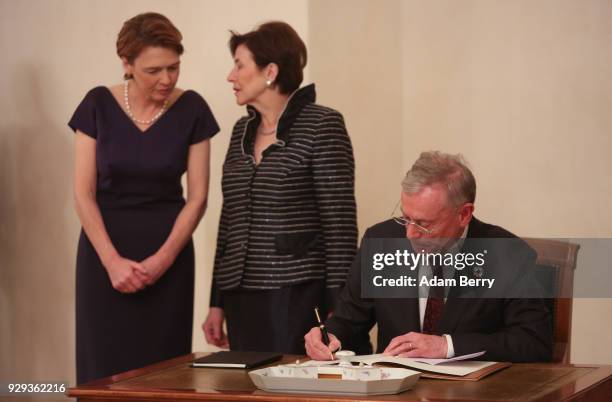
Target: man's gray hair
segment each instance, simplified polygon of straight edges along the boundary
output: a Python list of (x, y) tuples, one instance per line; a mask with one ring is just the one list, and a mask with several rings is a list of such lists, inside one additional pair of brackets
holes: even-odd
[(454, 155), (440, 152), (441, 151), (430, 151), (428, 152), (422, 152), (406, 175), (402, 182), (402, 188), (404, 193), (411, 194), (419, 193), (424, 187), (438, 183), (444, 185), (448, 190), (448, 199), (453, 206), (457, 207), (467, 202), (474, 203), (476, 194), (476, 184), (475, 179), (464, 158), (461, 154)]

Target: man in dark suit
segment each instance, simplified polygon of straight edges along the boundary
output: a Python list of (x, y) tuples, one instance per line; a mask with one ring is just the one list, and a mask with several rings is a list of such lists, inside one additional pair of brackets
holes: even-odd
[[(437, 152), (423, 152), (403, 180), (399, 212), (391, 219), (373, 226), (365, 233), (359, 253), (355, 259), (346, 284), (336, 304), (334, 315), (325, 324), (331, 338), (328, 346), (323, 343), (320, 328), (314, 328), (305, 335), (306, 351), (312, 359), (329, 360), (331, 351), (337, 350), (341, 345), (355, 345), (355, 340), (363, 339), (374, 324), (378, 324), (378, 353), (404, 357), (447, 358), (486, 350), (486, 354), (478, 359), (516, 362), (549, 361), (552, 353), (552, 325), (550, 312), (539, 296), (539, 288), (532, 275), (536, 254), (527, 244), (503, 228), (481, 222), (473, 217), (476, 184), (473, 176), (461, 157)], [(484, 248), (480, 239), (491, 239), (486, 245), (487, 262), (484, 266), (473, 270), (446, 269), (421, 263), (417, 271), (419, 277), (451, 279), (457, 281), (462, 276), (471, 279), (483, 277), (496, 278), (495, 290), (470, 285), (458, 286), (431, 285), (426, 287), (427, 293), (414, 293), (412, 297), (398, 298), (384, 298), (366, 297), (362, 296), (362, 257), (368, 240), (408, 238), (408, 249), (432, 253), (476, 253)], [(358, 353), (369, 352), (361, 348)]]

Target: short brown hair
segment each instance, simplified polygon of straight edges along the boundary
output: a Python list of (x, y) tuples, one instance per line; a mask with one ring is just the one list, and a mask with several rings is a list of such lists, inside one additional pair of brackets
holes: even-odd
[(290, 94), (298, 88), (303, 80), (303, 70), (307, 62), (307, 53), (306, 46), (297, 33), (289, 24), (279, 21), (272, 21), (260, 25), (254, 30), (245, 34), (241, 34), (231, 31), (231, 37), (229, 41), (229, 46), (233, 56), (239, 45), (245, 45), (253, 55), (254, 61), (259, 68), (263, 68), (272, 62), (277, 65), (279, 71), (275, 83), (283, 94)]
[(184, 49), (181, 43), (182, 39), (181, 33), (172, 23), (168, 18), (158, 13), (149, 12), (140, 14), (126, 21), (118, 35), (116, 45), (117, 49), (117, 53), (121, 58), (125, 57), (130, 64), (131, 64), (144, 48), (148, 46), (168, 48), (173, 50), (179, 55), (183, 54)]

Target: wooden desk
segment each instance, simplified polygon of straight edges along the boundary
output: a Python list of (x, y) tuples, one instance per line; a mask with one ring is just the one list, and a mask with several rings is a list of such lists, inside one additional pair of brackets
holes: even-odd
[[(396, 395), (361, 397), (271, 393), (258, 390), (251, 381), (246, 370), (190, 368), (190, 362), (195, 358), (207, 355), (203, 353), (196, 353), (68, 389), (69, 397), (79, 397), (81, 402), (124, 400), (134, 402), (217, 401), (259, 401), (290, 402), (323, 401), (328, 402), (343, 401), (465, 401), (505, 401), (510, 400), (547, 402), (570, 401), (612, 401), (612, 366), (539, 364), (517, 364), (477, 382), (420, 379), (412, 390)], [(296, 356), (285, 356), (284, 362), (295, 361)]]

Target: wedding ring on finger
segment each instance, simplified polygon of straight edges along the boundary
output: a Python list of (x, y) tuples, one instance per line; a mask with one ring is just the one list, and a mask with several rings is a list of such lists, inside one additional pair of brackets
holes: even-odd
[(408, 344), (408, 349), (409, 351), (414, 349), (413, 344), (411, 343)]

